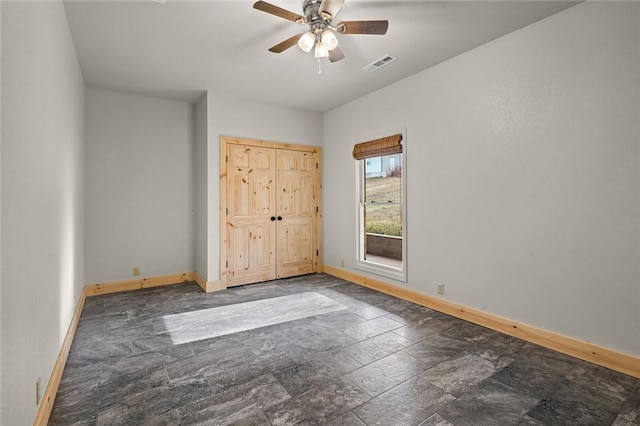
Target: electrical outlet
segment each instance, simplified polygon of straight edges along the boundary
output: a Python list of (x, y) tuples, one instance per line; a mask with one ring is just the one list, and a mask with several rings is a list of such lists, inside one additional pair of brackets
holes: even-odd
[(438, 295), (444, 295), (444, 284), (442, 283), (438, 283), (437, 286), (437, 291)]
[(344, 259), (341, 259), (340, 265), (343, 269), (345, 266), (345, 264)]
[(138, 276), (140, 275), (140, 271), (138, 267), (134, 267), (133, 270), (133, 276)]
[(37, 407), (40, 403), (40, 402), (42, 395), (41, 383), (41, 379), (39, 376), (35, 384), (36, 386), (36, 405)]

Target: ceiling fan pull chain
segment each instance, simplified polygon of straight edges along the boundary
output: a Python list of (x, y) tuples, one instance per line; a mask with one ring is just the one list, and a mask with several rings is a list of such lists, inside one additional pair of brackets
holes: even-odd
[(318, 74), (321, 75), (322, 73), (321, 67), (321, 63), (320, 58), (317, 59), (318, 69)]

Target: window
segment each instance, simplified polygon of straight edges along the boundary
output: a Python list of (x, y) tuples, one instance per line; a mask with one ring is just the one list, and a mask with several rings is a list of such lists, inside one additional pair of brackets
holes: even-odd
[(406, 209), (404, 159), (402, 142), (403, 138), (402, 133), (354, 145), (353, 157), (357, 160), (358, 169), (358, 240), (356, 268), (406, 282), (406, 225), (405, 215)]

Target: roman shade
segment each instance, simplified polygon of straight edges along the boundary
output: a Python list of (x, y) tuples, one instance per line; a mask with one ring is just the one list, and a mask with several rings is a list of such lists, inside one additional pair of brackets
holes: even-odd
[(403, 136), (400, 134), (390, 136), (354, 145), (353, 152), (353, 156), (356, 160), (387, 155), (402, 153), (402, 137)]

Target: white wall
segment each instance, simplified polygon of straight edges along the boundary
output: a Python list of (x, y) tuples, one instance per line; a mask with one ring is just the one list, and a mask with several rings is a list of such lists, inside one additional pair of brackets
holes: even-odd
[(640, 355), (640, 62), (640, 3), (588, 2), (576, 6), (334, 110), (324, 114), (324, 263), (338, 267), (342, 258), (353, 271), (356, 239), (355, 165), (350, 152), (355, 140), (398, 128), (407, 127), (408, 179), (408, 287), (435, 296), (437, 282), (445, 283), (446, 299), (632, 354)]
[[(0, 397), (1, 399), (2, 379), (2, 308), (2, 273), (1, 275), (2, 266), (1, 243), (0, 246)], [(2, 224), (1, 215), (2, 209), (1, 197), (2, 191), (2, 181), (1, 177), (2, 173), (1, 163), (2, 153), (2, 125), (1, 127), (2, 119), (2, 102), (0, 102), (0, 241), (2, 241)], [(0, 56), (1, 58), (2, 47), (2, 36), (1, 38), (2, 30), (2, 19), (0, 19)], [(0, 99), (2, 99), (2, 87), (1, 83), (2, 79), (2, 68), (0, 65)], [(2, 404), (0, 398), (0, 423), (2, 418)], [(0, 0), (0, 18), (2, 14), (2, 3)]]
[(231, 136), (269, 141), (315, 146), (320, 146), (322, 141), (322, 115), (318, 113), (255, 103), (208, 92), (208, 203), (208, 274), (207, 279), (211, 281), (220, 280), (220, 158), (220, 136)]
[(2, 2), (2, 162), (1, 166), (2, 226), (2, 385), (1, 392), (2, 416), (0, 423), (4, 425), (27, 425), (33, 422), (37, 409), (35, 402), (35, 382), (39, 376), (46, 387), (72, 315), (74, 299), (78, 297), (83, 284), (83, 215), (84, 85), (70, 33), (63, 4), (59, 2)]
[(194, 209), (193, 154), (195, 133), (194, 107), (186, 103), (89, 87), (86, 92), (87, 138), (86, 171), (86, 283), (133, 279), (133, 268), (138, 267), (142, 277), (180, 273), (194, 270)]
[(208, 95), (206, 92), (195, 106), (196, 112), (195, 122), (196, 124), (194, 169), (195, 207), (195, 269), (203, 278), (207, 279), (208, 275), (207, 253), (208, 241), (208, 228), (207, 189), (208, 185), (207, 172), (207, 150), (208, 132), (207, 103)]

